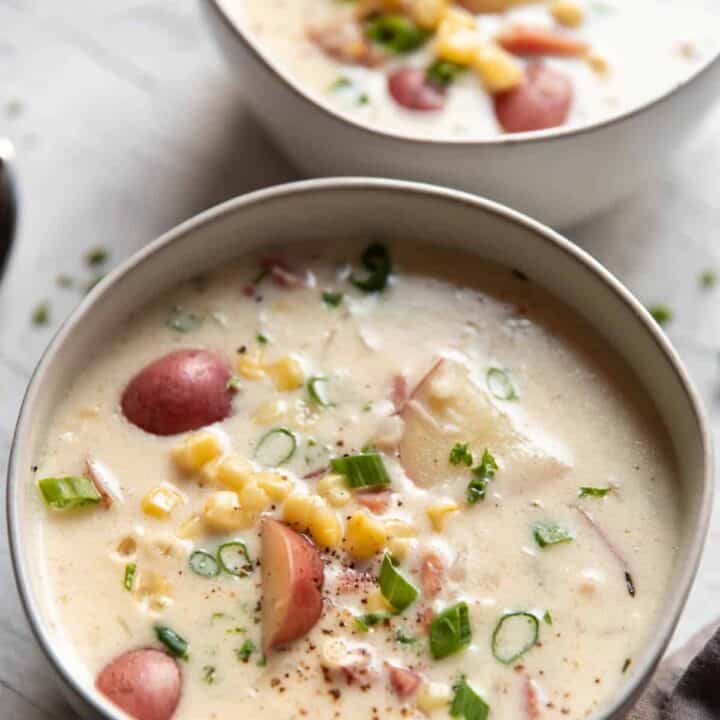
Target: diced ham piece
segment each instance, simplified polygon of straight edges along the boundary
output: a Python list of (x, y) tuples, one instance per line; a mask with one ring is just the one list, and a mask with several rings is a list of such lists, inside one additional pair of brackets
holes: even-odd
[(407, 379), (403, 374), (399, 374), (393, 377), (391, 399), (396, 413), (401, 412), (408, 398), (408, 388)]
[(388, 75), (388, 91), (396, 102), (406, 108), (418, 111), (436, 111), (443, 108), (446, 98), (444, 89), (428, 81), (425, 71), (419, 68), (403, 68), (394, 71)]
[(518, 55), (545, 55), (550, 56), (573, 57), (584, 55), (588, 50), (588, 44), (561, 33), (543, 28), (521, 25), (515, 25), (500, 33), (497, 38), (497, 42), (508, 52)]
[(355, 493), (355, 497), (358, 502), (359, 503), (374, 513), (382, 513), (387, 509), (390, 498), (390, 492), (385, 490), (381, 491), (362, 491)]
[(421, 682), (421, 678), (418, 673), (402, 667), (393, 665), (388, 663), (387, 665), (391, 686), (398, 697), (403, 700), (409, 698), (417, 692)]
[(266, 257), (261, 260), (261, 267), (270, 273), (271, 278), (276, 285), (288, 289), (292, 289), (305, 286), (307, 285), (307, 279), (295, 272), (291, 271), (286, 261), (281, 258), (273, 257)]
[(548, 67), (540, 61), (534, 61), (527, 66), (524, 80), (517, 88), (494, 95), (494, 103), (497, 120), (505, 132), (511, 133), (541, 130), (563, 125), (567, 119), (572, 103), (574, 92), (570, 77), (558, 70)]
[(540, 701), (538, 693), (534, 683), (530, 676), (525, 676), (524, 682), (525, 698), (525, 707), (528, 720), (538, 720), (540, 717)]
[(436, 553), (426, 553), (422, 560), (420, 574), (423, 593), (426, 598), (431, 599), (435, 597), (441, 592), (445, 575), (445, 568), (442, 560)]

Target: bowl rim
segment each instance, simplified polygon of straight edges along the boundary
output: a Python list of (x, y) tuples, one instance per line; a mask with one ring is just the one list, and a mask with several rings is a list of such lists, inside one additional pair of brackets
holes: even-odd
[(426, 144), (451, 147), (521, 145), (562, 140), (594, 133), (643, 115), (666, 102), (693, 84), (714, 67), (720, 65), (720, 47), (697, 68), (680, 82), (657, 95), (624, 111), (596, 121), (576, 126), (563, 126), (544, 130), (523, 132), (471, 139), (446, 137), (436, 138), (390, 130), (384, 130), (341, 113), (330, 104), (322, 102), (285, 72), (260, 46), (249, 33), (244, 31), (225, 9), (224, 0), (201, 0), (203, 4), (225, 26), (264, 69), (270, 72), (304, 104), (320, 110), (338, 125), (348, 126), (372, 138), (387, 139), (406, 144)]
[(55, 648), (47, 630), (47, 623), (34, 597), (29, 576), (30, 570), (21, 532), (22, 519), (18, 505), (22, 488), (19, 445), (30, 431), (32, 424), (31, 408), (35, 405), (39, 388), (53, 364), (55, 356), (68, 337), (101, 300), (109, 289), (147, 260), (181, 239), (245, 209), (279, 201), (291, 196), (342, 191), (394, 193), (433, 197), (447, 203), (449, 207), (458, 204), (497, 217), (531, 232), (541, 241), (568, 255), (578, 266), (596, 277), (616, 296), (641, 325), (669, 365), (684, 391), (693, 418), (698, 427), (703, 450), (700, 510), (687, 540), (688, 560), (678, 571), (678, 581), (671, 590), (671, 602), (661, 620), (661, 631), (649, 638), (635, 667), (636, 671), (604, 708), (592, 715), (591, 720), (603, 720), (621, 711), (640, 691), (665, 650), (676, 627), (695, 577), (707, 536), (712, 508), (714, 464), (712, 438), (705, 412), (697, 391), (673, 346), (645, 308), (615, 276), (588, 253), (549, 227), (497, 202), (461, 191), (423, 183), (382, 178), (344, 177), (296, 181), (258, 190), (233, 198), (206, 210), (179, 224), (130, 256), (109, 273), (79, 304), (59, 327), (41, 357), (30, 379), (22, 401), (10, 450), (7, 474), (6, 513), (11, 560), (20, 601), (34, 637), (52, 668), (70, 691), (101, 717), (119, 719), (125, 717), (97, 693), (90, 692), (78, 682)]

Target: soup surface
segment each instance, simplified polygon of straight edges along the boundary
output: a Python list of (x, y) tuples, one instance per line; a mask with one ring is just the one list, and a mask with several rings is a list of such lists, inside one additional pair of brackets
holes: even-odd
[(622, 113), (666, 92), (687, 78), (717, 51), (720, 20), (714, 0), (557, 0), (546, 2), (513, 0), (402, 0), (221, 0), (221, 4), (291, 78), (325, 104), (356, 120), (384, 130), (421, 137), (481, 139), (505, 132), (519, 132), (588, 124)]
[(251, 256), (167, 293), (132, 318), (78, 375), (52, 417), (27, 500), (34, 579), (54, 637), (82, 679), (140, 720), (241, 718), (399, 718), (432, 716), (506, 719), (588, 717), (633, 673), (633, 659), (650, 635), (674, 565), (679, 517), (675, 463), (656, 415), (629, 373), (576, 317), (519, 273), (453, 252), (407, 245), (352, 247), (340, 243)]

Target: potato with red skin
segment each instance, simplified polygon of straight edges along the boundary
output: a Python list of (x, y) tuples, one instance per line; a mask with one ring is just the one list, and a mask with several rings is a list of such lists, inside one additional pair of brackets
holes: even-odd
[(562, 125), (566, 122), (571, 106), (574, 92), (570, 78), (559, 70), (548, 67), (540, 61), (534, 61), (527, 66), (524, 80), (517, 88), (494, 95), (495, 116), (505, 132), (514, 133), (546, 129)]
[(428, 80), (424, 70), (417, 68), (402, 68), (388, 74), (388, 92), (399, 105), (412, 110), (421, 111), (434, 111), (442, 109), (446, 99), (444, 89), (432, 83)]
[(227, 386), (232, 373), (229, 365), (215, 353), (200, 349), (187, 349), (170, 353), (149, 364), (130, 380), (122, 395), (121, 406), (124, 415), (131, 423), (152, 434), (166, 436), (194, 430), (224, 419), (230, 414), (232, 405), (232, 390)]
[(387, 666), (391, 685), (396, 695), (401, 699), (407, 699), (416, 693), (421, 683), (421, 678), (419, 674), (413, 671), (403, 667), (393, 665), (388, 663)]
[(322, 590), (324, 581), (324, 566), (317, 547), (306, 537), (279, 521), (265, 516), (261, 526), (262, 575), (262, 622), (263, 648), (265, 653), (304, 636), (311, 630), (321, 616), (323, 608)]
[(170, 720), (179, 702), (182, 682), (179, 668), (177, 662), (164, 652), (151, 648), (131, 650), (119, 656), (102, 669), (96, 679), (96, 687), (99, 692), (135, 720)]

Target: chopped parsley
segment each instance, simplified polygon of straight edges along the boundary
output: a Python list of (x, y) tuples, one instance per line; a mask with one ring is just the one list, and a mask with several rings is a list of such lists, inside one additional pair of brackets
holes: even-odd
[(324, 303), (331, 307), (338, 307), (341, 303), (345, 294), (341, 292), (327, 291), (322, 292), (322, 299)]
[(357, 100), (357, 104), (360, 105), (364, 105), (369, 104), (370, 100), (369, 96), (367, 93), (363, 92), (358, 96)]
[(426, 76), (428, 80), (436, 85), (443, 87), (450, 85), (460, 74), (467, 70), (467, 66), (445, 60), (437, 59), (429, 65), (426, 71)]
[(549, 610), (546, 610), (543, 616), (543, 620), (546, 624), (551, 626), (553, 625), (553, 621), (552, 616)]
[(108, 260), (109, 254), (108, 250), (99, 246), (89, 249), (85, 256), (85, 260), (88, 266), (95, 267), (103, 264)]
[(714, 288), (717, 284), (718, 279), (717, 274), (714, 270), (708, 269), (701, 273), (698, 280), (699, 284), (702, 289), (710, 289)]
[(203, 666), (203, 681), (210, 685), (214, 684), (216, 677), (216, 667), (209, 665)]
[(166, 322), (167, 327), (179, 333), (188, 333), (198, 328), (202, 325), (203, 319), (199, 316), (192, 312), (186, 311), (181, 306), (172, 306)]
[(345, 76), (340, 76), (328, 86), (328, 91), (333, 92), (345, 88), (352, 86), (352, 83), (351, 79)]
[(363, 632), (368, 632), (369, 628), (389, 620), (394, 617), (395, 613), (389, 612), (371, 612), (354, 617), (357, 629)]
[(450, 451), (449, 462), (453, 465), (465, 465), (469, 467), (473, 464), (473, 457), (468, 448), (468, 443), (456, 443)]
[(480, 464), (476, 467), (472, 469), (473, 478), (468, 485), (466, 493), (467, 502), (472, 505), (485, 498), (488, 481), (493, 478), (498, 468), (497, 462), (489, 451), (485, 449), (482, 456)]
[(664, 326), (672, 320), (672, 311), (665, 305), (660, 304), (656, 304), (648, 307), (648, 309), (653, 318), (660, 326)]
[(361, 262), (366, 272), (361, 275), (351, 274), (349, 280), (355, 287), (369, 293), (385, 290), (392, 268), (391, 258), (387, 247), (379, 243), (373, 243), (365, 249), (361, 257)]
[(50, 307), (48, 302), (44, 301), (37, 306), (33, 311), (31, 317), (33, 324), (37, 326), (42, 326), (48, 324), (50, 317)]
[(582, 498), (587, 497), (597, 497), (601, 498), (605, 496), (612, 491), (611, 487), (602, 488), (596, 487), (584, 486), (580, 486), (578, 493), (578, 497)]
[(125, 590), (130, 592), (133, 588), (134, 580), (136, 573), (136, 563), (128, 563), (125, 567), (123, 582), (123, 586)]
[(241, 647), (236, 650), (236, 655), (239, 660), (244, 663), (248, 663), (251, 656), (256, 649), (256, 645), (252, 639), (248, 638), (244, 642)]
[(395, 638), (396, 641), (401, 644), (408, 645), (416, 643), (418, 639), (417, 637), (408, 634), (401, 628), (396, 631)]
[(413, 51), (422, 45), (429, 38), (429, 33), (417, 25), (409, 18), (400, 14), (385, 14), (372, 19), (366, 26), (366, 36), (372, 41), (382, 46), (387, 50), (397, 53), (405, 53)]
[(257, 342), (264, 345), (268, 343), (269, 342), (267, 336), (262, 333), (257, 333), (256, 338)]
[(228, 380), (226, 384), (226, 388), (234, 391), (239, 389), (241, 385), (241, 379), (239, 376), (233, 375)]
[(538, 545), (542, 548), (564, 543), (571, 542), (574, 538), (571, 533), (555, 523), (536, 522), (532, 527), (534, 537)]
[(60, 287), (65, 289), (73, 287), (75, 283), (74, 277), (66, 274), (62, 273), (56, 276), (56, 284)]

